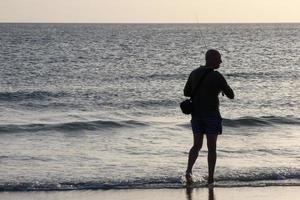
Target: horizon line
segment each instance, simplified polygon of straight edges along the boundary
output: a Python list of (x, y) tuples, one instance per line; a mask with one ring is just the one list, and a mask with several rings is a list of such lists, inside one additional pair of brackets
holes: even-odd
[(300, 24), (300, 22), (1, 22), (0, 20), (0, 24)]

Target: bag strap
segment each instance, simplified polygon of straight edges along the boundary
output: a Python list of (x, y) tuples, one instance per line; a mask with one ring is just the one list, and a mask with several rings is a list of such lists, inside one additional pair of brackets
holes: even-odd
[(194, 99), (193, 98), (202, 82), (206, 76), (208, 74), (213, 71), (213, 69), (209, 69), (208, 71), (207, 69), (201, 77), (199, 81), (198, 82), (198, 83), (195, 88), (192, 92), (190, 99)]

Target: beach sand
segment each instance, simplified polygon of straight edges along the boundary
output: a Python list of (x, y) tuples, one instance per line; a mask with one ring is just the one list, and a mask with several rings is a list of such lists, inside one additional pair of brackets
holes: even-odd
[(247, 187), (225, 188), (218, 188), (210, 189), (206, 188), (184, 189), (146, 189), (114, 190), (89, 190), (73, 191), (51, 192), (0, 192), (0, 200), (41, 200), (39, 199), (48, 200), (60, 200), (58, 199), (66, 200), (70, 199), (75, 200), (137, 200), (143, 199), (144, 200), (204, 200), (268, 200), (295, 200), (300, 198), (300, 186), (288, 187), (275, 186), (273, 187)]

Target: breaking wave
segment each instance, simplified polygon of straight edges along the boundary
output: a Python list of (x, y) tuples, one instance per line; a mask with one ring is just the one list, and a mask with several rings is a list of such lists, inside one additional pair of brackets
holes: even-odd
[[(137, 178), (129, 180), (115, 180), (95, 181), (67, 182), (69, 181), (61, 182), (42, 182), (34, 181), (36, 182), (10, 183), (0, 183), (0, 191), (51, 191), (72, 190), (76, 190), (117, 189), (152, 189), (175, 188), (184, 188), (185, 184), (183, 176), (176, 177), (161, 177)], [(216, 177), (215, 187), (253, 187), (276, 186), (300, 186), (300, 172), (296, 170), (289, 170), (285, 172), (258, 172), (260, 173), (250, 172), (247, 174), (231, 173), (221, 176)], [(206, 181), (204, 177), (199, 179), (195, 179), (194, 187), (206, 187)]]

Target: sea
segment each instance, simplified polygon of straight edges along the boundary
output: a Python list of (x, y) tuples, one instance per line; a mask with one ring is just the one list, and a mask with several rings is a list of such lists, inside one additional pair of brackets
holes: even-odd
[[(207, 49), (217, 49), (221, 52), (223, 61), (219, 69), (235, 92), (235, 99), (231, 100), (220, 95), (220, 108), (223, 119), (223, 134), (219, 136), (217, 151), (218, 156), (215, 175), (215, 187), (300, 186), (300, 69), (300, 24), (38, 24), (19, 24), (1, 23), (0, 31), (0, 191), (50, 191), (96, 189), (181, 188), (185, 187), (183, 176), (186, 170), (188, 153), (193, 143), (193, 137), (190, 124), (190, 116), (181, 113), (179, 103), (184, 100), (183, 89), (190, 72), (205, 63), (204, 55)], [(194, 167), (193, 173), (198, 187), (205, 187), (205, 176), (207, 176), (207, 149), (205, 144)]]

